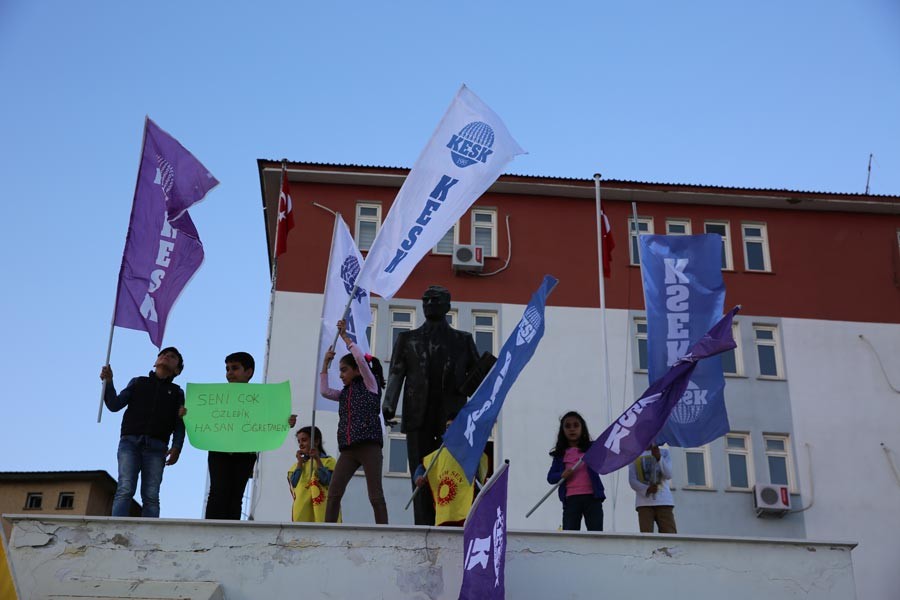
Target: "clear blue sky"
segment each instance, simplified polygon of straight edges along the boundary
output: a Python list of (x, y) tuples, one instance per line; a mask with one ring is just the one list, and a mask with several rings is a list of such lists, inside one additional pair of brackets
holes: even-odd
[[(1, 350), (6, 379), (0, 423), (0, 471), (104, 469), (115, 475), (120, 414), (106, 413), (98, 426), (99, 370), (105, 356), (117, 278), (135, 184), (144, 116), (148, 115), (190, 149), (222, 183), (190, 211), (206, 248), (206, 260), (170, 316), (165, 342), (181, 348), (187, 364), (179, 383), (224, 381), (223, 355), (248, 349), (262, 365), (270, 294), (256, 158), (411, 167), (461, 82), (465, 82), (502, 117), (528, 155), (517, 158), (508, 169), (512, 173), (587, 178), (598, 171), (613, 179), (862, 193), (869, 153), (873, 153), (872, 193), (900, 195), (900, 5), (894, 0), (762, 2), (476, 2), (289, 2), (241, 3), (160, 1), (151, 3), (0, 0), (0, 171), (5, 219)], [(162, 489), (162, 516), (200, 517), (205, 477), (205, 453), (187, 447), (179, 464), (166, 471)], [(145, 333), (116, 329), (112, 360), (118, 384), (150, 369), (156, 352)]]

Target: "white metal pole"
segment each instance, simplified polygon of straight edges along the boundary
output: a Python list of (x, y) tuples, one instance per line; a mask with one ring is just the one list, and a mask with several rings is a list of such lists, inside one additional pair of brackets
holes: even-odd
[[(110, 366), (111, 350), (113, 340), (115, 316), (115, 307), (111, 324), (105, 363), (105, 366)], [(97, 423), (101, 422), (105, 396), (105, 392), (108, 381), (103, 379), (101, 389), (100, 401), (98, 409)]]

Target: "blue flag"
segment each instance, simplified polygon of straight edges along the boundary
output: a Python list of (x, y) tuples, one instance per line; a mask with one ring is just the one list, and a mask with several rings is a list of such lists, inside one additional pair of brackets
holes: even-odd
[[(640, 235), (642, 272), (647, 316), (647, 337), (649, 381), (653, 382), (664, 376), (673, 364), (718, 321), (723, 312), (725, 289), (721, 271), (721, 256), (722, 238), (717, 233), (691, 236)], [(680, 447), (694, 447), (701, 446), (727, 433), (730, 429), (724, 399), (725, 381), (720, 357), (703, 361), (697, 366), (683, 394), (657, 438), (657, 443)]]
[(544, 332), (544, 316), (546, 299), (559, 280), (545, 274), (542, 284), (534, 294), (515, 330), (506, 341), (500, 351), (498, 360), (474, 394), (461, 410), (443, 436), (444, 445), (462, 467), (466, 475), (466, 479), (471, 481), (475, 474), (486, 443), (508, 392), (520, 373), (533, 355)]
[(476, 499), (464, 524), (463, 580), (458, 600), (503, 600), (505, 596), (505, 562), (507, 534), (508, 461), (500, 467), (486, 484)]
[(592, 444), (584, 456), (584, 462), (600, 474), (610, 473), (632, 462), (655, 440), (683, 396), (695, 371), (703, 362), (699, 362), (736, 347), (732, 333), (733, 318), (740, 308), (735, 307), (689, 349), (685, 351), (684, 356), (661, 378), (654, 381), (641, 397), (620, 415)]

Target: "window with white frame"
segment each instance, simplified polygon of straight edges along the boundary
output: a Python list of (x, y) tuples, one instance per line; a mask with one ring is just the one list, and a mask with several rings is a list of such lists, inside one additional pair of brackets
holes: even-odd
[(763, 434), (770, 483), (774, 485), (783, 485), (788, 486), (791, 490), (795, 489), (792, 461), (790, 447), (790, 440), (787, 435), (775, 434)]
[(473, 335), (479, 356), (486, 352), (496, 355), (497, 351), (496, 345), (497, 333), (497, 314), (490, 312), (480, 312), (473, 311), (472, 315), (473, 323)]
[(377, 307), (371, 305), (370, 309), (371, 313), (371, 320), (366, 329), (366, 336), (370, 352), (374, 353), (376, 338), (377, 316)]
[(709, 444), (695, 448), (685, 448), (684, 452), (686, 463), (686, 488), (705, 489), (712, 489), (712, 484), (710, 466)]
[(380, 229), (381, 223), (381, 204), (372, 202), (359, 202), (356, 206), (356, 225), (355, 240), (360, 251), (366, 251), (370, 249)]
[(724, 374), (734, 376), (743, 376), (744, 372), (740, 329), (739, 322), (735, 321), (732, 324), (732, 334), (736, 344), (735, 348), (721, 354), (721, 360)]
[(58, 498), (58, 503), (56, 508), (63, 510), (74, 509), (74, 502), (75, 496), (74, 492), (60, 492)]
[(493, 257), (497, 256), (497, 211), (493, 209), (473, 209), (471, 212), (471, 241), (473, 245), (483, 246), (485, 257)]
[(458, 311), (455, 309), (451, 309), (445, 316), (446, 321), (451, 327), (456, 328), (458, 320)]
[(725, 448), (729, 477), (728, 489), (739, 490), (750, 490), (753, 485), (753, 476), (752, 459), (750, 445), (750, 437), (748, 433), (730, 433), (725, 436)]
[(692, 232), (691, 227), (691, 221), (688, 219), (666, 219), (666, 235), (691, 235)]
[(642, 317), (634, 319), (634, 325), (635, 345), (637, 353), (637, 367), (636, 371), (641, 372), (647, 372), (648, 368), (647, 325), (647, 319)]
[(742, 231), (744, 248), (745, 268), (748, 271), (752, 271), (767, 272), (771, 271), (771, 266), (766, 225), (762, 223), (742, 223)]
[(32, 492), (26, 494), (26, 499), (24, 508), (27, 510), (38, 510), (42, 508), (42, 493), (38, 492)]
[(459, 243), (458, 230), (457, 224), (454, 224), (445, 234), (432, 250), (432, 254), (448, 255), (452, 254), (454, 246)]
[(722, 237), (721, 270), (733, 270), (733, 261), (730, 237), (730, 225), (728, 221), (706, 221), (704, 224), (704, 231), (708, 234), (718, 234)]
[(782, 379), (784, 373), (777, 326), (773, 325), (767, 325), (753, 324), (754, 338), (757, 354), (760, 378), (765, 378)]
[(630, 238), (630, 265), (639, 265), (638, 235), (639, 234), (654, 234), (653, 219), (649, 217), (638, 217), (638, 233), (637, 235), (634, 230), (634, 222), (633, 218), (628, 218), (628, 230)]
[(390, 310), (391, 324), (391, 348), (393, 349), (396, 343), (398, 335), (402, 332), (412, 330), (415, 326), (415, 309), (411, 308), (393, 308)]
[(393, 475), (409, 475), (406, 435), (401, 432), (400, 419), (399, 414), (393, 422), (387, 424), (388, 434), (388, 442), (386, 472)]

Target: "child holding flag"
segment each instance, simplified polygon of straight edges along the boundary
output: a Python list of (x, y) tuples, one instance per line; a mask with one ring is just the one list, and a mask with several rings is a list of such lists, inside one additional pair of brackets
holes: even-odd
[[(474, 501), (475, 493), (474, 479), (468, 482), (462, 467), (446, 448), (426, 455), (414, 474), (413, 479), (418, 488), (426, 485), (430, 488), (435, 510), (435, 526), (462, 526)], [(483, 453), (480, 459), (475, 479), (483, 486), (487, 477), (488, 457)], [(425, 477), (426, 467), (430, 465), (437, 455), (437, 459)], [(452, 417), (446, 424), (447, 429), (453, 421)]]
[(375, 356), (364, 355), (347, 333), (344, 320), (339, 320), (337, 324), (339, 335), (350, 352), (340, 359), (339, 376), (344, 386), (340, 391), (328, 387), (328, 368), (336, 353), (331, 348), (326, 354), (320, 374), (320, 392), (323, 397), (339, 402), (339, 417), (337, 434), (340, 453), (335, 467), (326, 505), (325, 522), (337, 522), (340, 511), (341, 498), (351, 477), (361, 465), (364, 469), (369, 499), (372, 505), (376, 524), (388, 524), (388, 514), (381, 481), (383, 458), (383, 437), (380, 416), (380, 402), (384, 381), (382, 366)]
[(569, 411), (561, 419), (555, 448), (550, 454), (553, 458), (552, 464), (547, 476), (548, 483), (555, 484), (562, 478), (563, 482), (558, 489), (558, 494), (563, 506), (563, 530), (580, 530), (583, 516), (587, 531), (603, 531), (603, 514), (602, 503), (605, 499), (605, 492), (598, 473), (584, 463), (573, 469), (591, 445), (591, 441), (586, 422), (578, 412)]
[(293, 501), (292, 510), (292, 522), (324, 522), (327, 493), (336, 461), (326, 453), (322, 441), (322, 434), (318, 427), (315, 428), (315, 447), (311, 443), (311, 427), (307, 426), (299, 429), (296, 435), (299, 448), (296, 454), (297, 460), (287, 473), (287, 477)]

